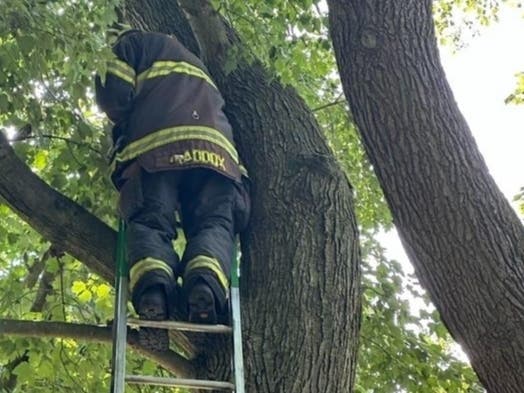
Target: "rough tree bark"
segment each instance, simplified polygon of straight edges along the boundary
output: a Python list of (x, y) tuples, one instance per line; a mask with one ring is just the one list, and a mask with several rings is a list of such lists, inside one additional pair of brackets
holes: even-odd
[[(242, 290), (248, 392), (339, 392), (351, 390), (356, 364), (355, 360), (359, 321), (359, 278), (357, 234), (349, 184), (328, 147), (313, 116), (294, 90), (283, 88), (280, 84), (268, 82), (269, 77), (259, 64), (248, 64), (240, 59), (235, 70), (227, 76), (223, 70), (229, 47), (238, 43), (233, 33), (211, 9), (207, 1), (182, 1), (200, 45), (200, 50), (227, 103), (227, 112), (234, 128), (241, 156), (245, 159), (253, 185), (253, 209), (250, 229), (243, 240), (244, 269)], [(185, 24), (172, 25), (170, 16), (177, 15), (176, 3), (163, 0), (126, 1), (128, 16), (132, 22), (150, 30), (161, 30), (163, 26), (186, 38)]]
[[(243, 275), (241, 293), (243, 310), (247, 391), (263, 393), (285, 392), (290, 393), (344, 392), (352, 390), (356, 366), (356, 355), (360, 317), (360, 281), (358, 236), (353, 209), (351, 187), (330, 151), (314, 117), (293, 89), (285, 88), (270, 79), (261, 66), (240, 61), (234, 72), (226, 75), (221, 68), (233, 34), (210, 10), (206, 1), (190, 2), (194, 31), (202, 20), (198, 10), (205, 10), (213, 23), (201, 25), (198, 37), (212, 72), (226, 99), (228, 112), (236, 132), (240, 152), (250, 173), (253, 187), (253, 211), (250, 226), (243, 239)], [(164, 0), (129, 0), (125, 7), (127, 17), (135, 25), (150, 30), (176, 32), (186, 44), (196, 50), (196, 46), (176, 2)], [(54, 216), (52, 202), (49, 206), (49, 214), (36, 220), (30, 218), (42, 207), (29, 204), (33, 191), (20, 187), (15, 194), (10, 184), (17, 178), (5, 174), (0, 154), (0, 194), (8, 199), (10, 206), (47, 238), (56, 241), (65, 236), (53, 220)], [(69, 237), (60, 247), (83, 260), (102, 241), (114, 242), (114, 233), (109, 232), (109, 236), (101, 239), (91, 234)], [(229, 360), (217, 355), (211, 348), (201, 360), (200, 376), (220, 379), (227, 376)], [(101, 223), (85, 213), (74, 215), (79, 208), (69, 201), (60, 208), (66, 224), (74, 221), (81, 226), (90, 222), (99, 230)], [(109, 245), (102, 248), (99, 262), (91, 260), (88, 264), (107, 277), (113, 274), (106, 268), (112, 265)], [(36, 182), (39, 189), (50, 191), (46, 184)]]
[(406, 0), (354, 1), (328, 0), (332, 37), (345, 92), (368, 153), (384, 191), (404, 246), (422, 283), (428, 291), (450, 332), (466, 351), (480, 380), (490, 392), (511, 393), (521, 392), (524, 385), (524, 266), (524, 230), (516, 215), (492, 179), (465, 120), (458, 109), (441, 65), (433, 25), (430, 0)]

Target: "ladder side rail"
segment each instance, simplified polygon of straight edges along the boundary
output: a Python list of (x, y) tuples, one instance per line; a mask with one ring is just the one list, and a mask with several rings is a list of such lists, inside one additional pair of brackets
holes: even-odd
[(231, 316), (233, 332), (233, 363), (234, 371), (235, 393), (245, 393), (245, 382), (243, 356), (242, 339), (240, 300), (239, 282), (240, 274), (240, 262), (239, 239), (237, 238), (235, 254), (233, 260), (231, 283), (230, 293), (231, 299)]
[(123, 220), (119, 220), (119, 229), (117, 237), (116, 258), (116, 283), (115, 306), (113, 326), (113, 340), (111, 372), (111, 393), (124, 393), (125, 389), (126, 348), (127, 342), (127, 294), (128, 290), (127, 267), (125, 253), (125, 245), (126, 241), (125, 234), (125, 224)]

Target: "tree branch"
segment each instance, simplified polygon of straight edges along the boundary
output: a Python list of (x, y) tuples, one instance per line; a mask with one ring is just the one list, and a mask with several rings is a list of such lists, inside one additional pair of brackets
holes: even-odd
[[(114, 267), (113, 252), (116, 240), (116, 234), (113, 229), (72, 200), (52, 188), (32, 172), (29, 167), (17, 157), (7, 140), (4, 134), (0, 133), (0, 198), (22, 219), (52, 243), (54, 248), (68, 253), (83, 263), (87, 267), (110, 283), (114, 283)], [(197, 350), (189, 342), (185, 334), (179, 332), (172, 334), (174, 343), (187, 352), (194, 354)]]
[(28, 272), (24, 279), (24, 284), (28, 287), (26, 288), (32, 289), (36, 284), (39, 278), (45, 267), (45, 264), (50, 257), (51, 253), (52, 246), (50, 246), (48, 250), (45, 251), (43, 255), (39, 258), (35, 258), (35, 260), (32, 265), (28, 268)]
[(108, 281), (113, 282), (114, 271), (113, 251), (117, 233), (107, 225), (72, 200), (56, 191), (34, 174), (27, 165), (18, 158), (11, 147), (4, 134), (0, 134), (0, 195), (13, 211), (60, 250), (66, 251), (71, 255), (81, 261), (90, 269)]
[(52, 292), (53, 288), (52, 284), (58, 272), (53, 272), (45, 271), (41, 276), (36, 296), (34, 301), (30, 309), (31, 312), (41, 312), (46, 304), (47, 296)]
[(200, 46), (201, 54), (205, 62), (216, 61), (216, 59), (223, 58), (227, 50), (231, 45), (229, 38), (231, 31), (227, 28), (221, 15), (216, 11), (208, 0), (180, 0), (179, 4), (186, 14), (194, 34), (198, 41)]
[[(2, 335), (41, 337), (66, 338), (90, 342), (108, 343), (112, 343), (112, 327), (60, 322), (28, 321), (20, 320), (0, 319), (0, 331)], [(196, 375), (192, 362), (182, 357), (174, 351), (158, 352), (150, 350), (138, 344), (138, 334), (136, 330), (128, 329), (128, 344), (132, 349), (154, 361), (164, 368), (180, 377), (190, 378)]]
[(344, 103), (346, 103), (346, 100), (344, 99), (338, 99), (334, 101), (312, 109), (312, 112), (315, 112), (323, 110), (328, 108), (334, 106)]
[(12, 392), (16, 386), (17, 380), (17, 375), (13, 374), (13, 370), (20, 364), (29, 360), (27, 349), (23, 354), (10, 361), (4, 365), (1, 365), (0, 369), (3, 371), (0, 375), (0, 386), (7, 392)]

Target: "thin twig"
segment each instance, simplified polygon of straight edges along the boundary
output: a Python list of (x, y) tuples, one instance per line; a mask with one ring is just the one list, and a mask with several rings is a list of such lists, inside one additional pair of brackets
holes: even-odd
[(89, 144), (73, 140), (69, 138), (57, 136), (55, 135), (46, 134), (42, 134), (40, 135), (21, 137), (16, 137), (11, 140), (12, 141), (16, 142), (31, 139), (47, 138), (48, 139), (55, 139), (59, 140), (64, 141), (69, 144), (73, 144), (78, 146), (87, 148), (92, 151), (102, 156), (104, 156), (104, 154), (99, 150), (93, 147)]
[(60, 278), (60, 288), (61, 296), (62, 310), (64, 321), (67, 321), (66, 312), (64, 288), (64, 268), (63, 270), (64, 265), (60, 257), (56, 257), (59, 264)]
[(40, 258), (35, 258), (33, 265), (28, 268), (28, 272), (24, 280), (24, 284), (27, 288), (32, 289), (36, 284), (40, 275), (44, 269), (45, 265), (51, 254), (51, 250), (52, 246), (50, 246), (44, 253)]
[(76, 156), (72, 148), (71, 143), (66, 142), (66, 146), (73, 159), (80, 168), (82, 165), (82, 163), (80, 161)]
[(46, 304), (47, 296), (52, 292), (53, 288), (52, 284), (56, 276), (57, 273), (46, 271), (41, 275), (40, 281), (35, 299), (30, 309), (31, 312), (42, 312)]
[[(71, 104), (69, 100), (65, 99), (66, 105), (70, 108), (71, 112), (76, 119), (78, 121), (82, 121), (87, 124), (87, 120), (84, 117), (81, 111), (76, 107), (72, 105)], [(40, 83), (51, 96), (53, 101), (56, 103), (64, 104), (64, 100), (59, 99), (51, 88), (51, 87), (47, 85), (43, 79), (39, 79)], [(50, 78), (48, 74), (46, 74), (47, 79), (52, 82), (52, 78)]]
[(383, 352), (385, 354), (392, 360), (396, 362), (407, 369), (409, 369), (409, 365), (402, 360), (397, 356), (393, 354), (376, 341), (365, 335), (361, 334), (362, 339), (368, 341)]
[(65, 353), (64, 348), (63, 340), (61, 340), (60, 343), (60, 349), (59, 354), (62, 365), (64, 370), (66, 374), (76, 387), (78, 389), (85, 393), (87, 393), (74, 377), (73, 378), (64, 359), (65, 356), (69, 362), (71, 362), (71, 358)]
[(344, 99), (337, 99), (336, 101), (326, 104), (316, 108), (312, 109), (312, 112), (320, 111), (321, 110), (334, 106), (338, 105), (342, 103), (344, 103), (347, 101)]

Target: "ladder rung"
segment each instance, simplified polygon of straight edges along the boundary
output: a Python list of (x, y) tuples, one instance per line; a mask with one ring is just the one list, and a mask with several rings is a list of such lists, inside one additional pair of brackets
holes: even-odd
[(158, 321), (148, 320), (132, 319), (128, 319), (127, 324), (131, 326), (135, 326), (155, 328), (174, 330), (187, 331), (207, 333), (228, 334), (232, 332), (232, 327), (225, 325), (213, 325), (197, 324), (185, 322), (173, 321)]
[(235, 390), (235, 385), (229, 382), (191, 379), (173, 378), (166, 378), (149, 376), (131, 375), (127, 375), (125, 378), (126, 382), (134, 384), (139, 384), (161, 386), (174, 387), (191, 388), (207, 390), (221, 389), (222, 390)]

